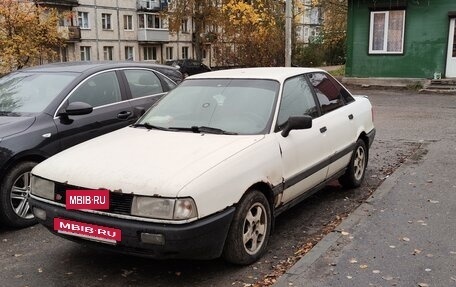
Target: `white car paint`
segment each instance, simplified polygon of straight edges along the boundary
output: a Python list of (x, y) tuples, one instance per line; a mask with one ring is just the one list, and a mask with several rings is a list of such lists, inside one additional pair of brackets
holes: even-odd
[[(275, 112), (271, 132), (265, 135), (220, 135), (199, 133), (150, 130), (128, 127), (84, 143), (56, 155), (36, 166), (32, 171), (34, 175), (57, 182), (89, 188), (102, 188), (140, 195), (171, 197), (192, 197), (196, 202), (199, 219), (213, 214), (237, 203), (251, 186), (258, 183), (264, 183), (270, 187), (276, 187), (305, 169), (319, 164), (322, 158), (329, 157), (356, 142), (361, 133), (373, 130), (370, 101), (363, 97), (356, 97), (354, 102), (313, 120), (313, 129), (292, 132), (285, 138), (278, 132), (273, 131), (277, 117), (280, 97)], [(274, 79), (282, 84), (289, 77), (309, 72), (322, 71), (317, 69), (281, 68), (260, 68), (234, 71), (230, 70), (195, 75), (188, 78), (237, 78)], [(302, 181), (283, 191), (277, 204), (287, 203), (309, 189), (347, 166), (351, 156), (351, 152)], [(321, 133), (319, 129), (325, 125), (329, 132)], [(350, 114), (355, 118), (352, 120), (347, 119)]]

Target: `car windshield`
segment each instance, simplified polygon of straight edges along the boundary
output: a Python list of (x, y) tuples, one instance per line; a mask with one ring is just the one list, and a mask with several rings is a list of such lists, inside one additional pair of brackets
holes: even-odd
[(58, 94), (78, 75), (74, 73), (39, 73), (19, 72), (17, 73), (13, 73), (0, 78), (0, 111), (1, 115), (11, 115), (18, 114), (37, 113), (43, 111)]
[(137, 126), (146, 125), (155, 128), (165, 128), (170, 130), (215, 133), (244, 134), (257, 134), (266, 133), (271, 120), (275, 101), (279, 88), (279, 83), (271, 80), (249, 79), (197, 79), (185, 81), (166, 96), (139, 121)]

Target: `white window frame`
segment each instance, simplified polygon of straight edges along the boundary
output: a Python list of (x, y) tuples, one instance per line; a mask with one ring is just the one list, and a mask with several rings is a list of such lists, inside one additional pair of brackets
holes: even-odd
[(106, 61), (111, 61), (115, 58), (113, 58), (114, 52), (114, 47), (112, 46), (103, 46), (103, 59)]
[[(135, 59), (135, 51), (134, 46), (125, 46), (124, 49), (125, 56), (125, 60), (132, 60), (134, 61)], [(129, 55), (131, 51), (131, 59), (130, 59)]]
[(187, 46), (185, 46), (181, 48), (181, 53), (182, 59), (187, 59), (189, 56), (189, 47)]
[(90, 29), (89, 12), (79, 11), (78, 12), (78, 25), (80, 28), (81, 29)]
[(91, 61), (91, 46), (80, 46), (80, 53), (81, 61)]
[(157, 53), (158, 55), (157, 47), (153, 46), (146, 46), (144, 47), (143, 48), (143, 56), (145, 61), (157, 61)]
[(181, 24), (181, 32), (184, 33), (189, 33), (188, 24), (189, 20), (186, 18), (187, 19), (182, 19)]
[[(403, 54), (404, 48), (405, 29), (405, 25), (406, 11), (404, 10), (390, 10), (386, 11), (370, 11), (370, 18), (369, 41), (369, 54)], [(391, 11), (403, 11), (402, 35), (401, 50), (399, 51), (388, 51), (388, 43), (389, 19), (389, 15)], [(374, 40), (374, 17), (378, 14), (385, 14), (384, 32), (383, 41), (383, 50), (373, 50)]]
[(134, 31), (133, 22), (133, 15), (123, 15), (124, 26), (124, 30), (127, 31)]
[(113, 30), (112, 25), (112, 14), (108, 13), (103, 13), (101, 14), (102, 22), (102, 29), (105, 30)]
[(169, 46), (165, 48), (166, 50), (165, 49), (166, 53), (165, 51), (166, 60), (172, 60), (173, 58), (173, 51), (174, 53), (173, 49), (174, 51), (173, 47), (169, 47)]

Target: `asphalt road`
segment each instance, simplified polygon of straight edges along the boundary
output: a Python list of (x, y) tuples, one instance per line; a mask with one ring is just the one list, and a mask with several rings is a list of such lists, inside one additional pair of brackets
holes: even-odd
[[(257, 282), (269, 282), (291, 265), (301, 253), (316, 242), (342, 218), (366, 199), (384, 179), (388, 176), (409, 156), (419, 148), (423, 149), (422, 142), (439, 139), (442, 133), (455, 132), (453, 127), (446, 125), (446, 116), (456, 108), (456, 96), (422, 95), (407, 91), (377, 90), (358, 90), (354, 93), (369, 95), (375, 109), (375, 121), (378, 131), (376, 141), (373, 146), (365, 183), (361, 188), (354, 190), (342, 190), (339, 185), (333, 184), (279, 217), (275, 231), (270, 242), (269, 251), (266, 256), (252, 266), (244, 267), (230, 265), (221, 260), (203, 261), (160, 261), (101, 252), (85, 248), (55, 236), (40, 226), (15, 231), (0, 229), (0, 286), (248, 286)], [(435, 130), (436, 123), (441, 129)]]

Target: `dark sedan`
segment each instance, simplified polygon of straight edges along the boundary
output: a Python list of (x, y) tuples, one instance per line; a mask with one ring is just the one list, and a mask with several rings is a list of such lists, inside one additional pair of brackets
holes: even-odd
[(41, 66), (25, 69), (3, 76), (0, 80), (0, 222), (11, 227), (24, 227), (36, 223), (28, 203), (30, 188), (30, 171), (36, 164), (58, 152), (81, 142), (134, 123), (147, 109), (182, 80), (182, 75), (177, 69), (167, 66), (131, 62), (119, 63), (97, 63), (82, 62), (78, 63), (63, 63)]

